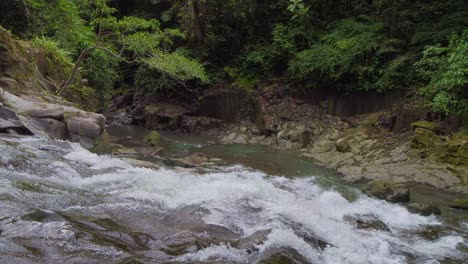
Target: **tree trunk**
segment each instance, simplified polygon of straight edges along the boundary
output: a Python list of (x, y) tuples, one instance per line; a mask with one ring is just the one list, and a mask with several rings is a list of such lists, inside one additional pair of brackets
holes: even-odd
[(82, 51), (75, 63), (74, 66), (74, 67), (68, 79), (61, 85), (61, 90), (60, 88), (59, 94), (71, 84), (74, 82), (77, 72), (78, 74), (79, 67), (83, 61), (85, 57), (94, 50), (99, 48), (95, 46), (92, 46)]
[(192, 6), (192, 11), (194, 18), (193, 24), (194, 30), (195, 39), (196, 41), (198, 46), (200, 46), (202, 44), (204, 36), (203, 31), (202, 24), (200, 16), (200, 5), (199, 0), (193, 0), (192, 2), (191, 0)]

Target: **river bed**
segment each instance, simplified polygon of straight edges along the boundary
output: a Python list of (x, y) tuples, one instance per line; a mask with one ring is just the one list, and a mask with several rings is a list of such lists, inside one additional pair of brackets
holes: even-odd
[[(162, 134), (166, 144), (165, 155), (179, 157), (195, 152), (202, 152), (210, 159), (207, 165), (197, 170), (185, 169), (163, 166), (159, 169), (136, 167), (124, 159), (96, 155), (72, 143), (28, 137), (0, 137), (0, 263), (193, 263), (197, 262), (220, 263), (257, 263), (275, 256), (284, 256), (302, 263), (462, 263), (468, 258), (468, 221), (465, 213), (449, 208), (443, 208), (443, 215), (426, 217), (409, 213), (404, 206), (392, 204), (365, 196), (356, 187), (342, 183), (338, 175), (290, 152), (276, 150), (261, 146), (218, 145), (205, 138)], [(147, 132), (136, 128), (132, 131), (110, 130), (111, 135), (139, 139)], [(421, 187), (411, 196), (422, 201), (430, 196), (430, 189)], [(453, 196), (447, 193), (431, 198), (442, 205)]]

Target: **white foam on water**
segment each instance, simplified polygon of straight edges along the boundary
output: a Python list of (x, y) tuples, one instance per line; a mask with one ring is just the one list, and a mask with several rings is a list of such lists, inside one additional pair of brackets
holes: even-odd
[(249, 257), (247, 253), (243, 250), (237, 249), (225, 244), (219, 245), (214, 245), (204, 249), (198, 251), (194, 253), (189, 253), (177, 258), (176, 261), (209, 261), (218, 260), (226, 261), (229, 263), (246, 263), (249, 261)]
[[(463, 257), (462, 253), (456, 249), (457, 245), (467, 242), (460, 236), (447, 236), (435, 241), (428, 241), (421, 239), (411, 240), (402, 235), (407, 231), (415, 231), (427, 225), (437, 225), (442, 224), (434, 217), (425, 217), (409, 213), (404, 207), (363, 196), (356, 201), (350, 202), (337, 192), (324, 190), (314, 183), (314, 178), (290, 179), (279, 177), (271, 177), (261, 172), (249, 170), (240, 166), (224, 168), (201, 175), (193, 172), (183, 172), (170, 169), (161, 169), (157, 170), (133, 167), (126, 161), (105, 156), (99, 156), (73, 144), (72, 151), (63, 157), (68, 160), (85, 164), (93, 170), (114, 169), (111, 173), (104, 173), (84, 178), (66, 165), (52, 164), (57, 179), (63, 183), (64, 175), (68, 175), (67, 184), (93, 192), (105, 194), (110, 196), (102, 206), (133, 206), (136, 211), (140, 207), (154, 206), (153, 210), (169, 210), (191, 205), (198, 205), (211, 211), (204, 219), (207, 224), (221, 225), (240, 232), (246, 236), (262, 230), (271, 230), (266, 241), (259, 248), (260, 254), (272, 248), (286, 246), (296, 250), (313, 263), (403, 263), (407, 262), (404, 252), (412, 251), (430, 258)], [(182, 256), (180, 260), (196, 260), (201, 261), (221, 259), (234, 262), (246, 262), (248, 257), (244, 251), (225, 245), (214, 245), (205, 249)], [(371, 215), (389, 227), (391, 232), (368, 229), (359, 229), (344, 220), (345, 215)], [(311, 246), (302, 236), (303, 234), (332, 244), (322, 251)]]
[(127, 168), (130, 166), (128, 162), (126, 162), (120, 159), (112, 158), (108, 156), (100, 156), (87, 150), (83, 148), (77, 143), (71, 144), (73, 151), (64, 156), (64, 158), (70, 160), (74, 161), (78, 161), (89, 165), (91, 169), (96, 169), (94, 170), (109, 168)]

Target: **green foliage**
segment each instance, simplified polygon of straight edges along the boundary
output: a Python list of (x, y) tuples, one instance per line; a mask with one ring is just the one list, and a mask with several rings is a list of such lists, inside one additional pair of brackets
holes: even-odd
[(233, 67), (226, 67), (225, 66), (224, 71), (232, 81), (233, 85), (243, 89), (248, 93), (252, 93), (254, 88), (257, 84), (259, 81), (256, 77), (251, 74), (247, 74), (243, 73), (241, 69)]
[(83, 63), (82, 67), (81, 76), (88, 80), (88, 85), (94, 88), (99, 96), (104, 99), (111, 99), (113, 95), (114, 82), (119, 78), (118, 68), (119, 60), (115, 57), (106, 52), (99, 50), (95, 50)]
[(70, 52), (75, 53), (89, 45), (93, 35), (91, 28), (87, 27), (86, 22), (80, 16), (79, 9), (74, 0), (24, 0), (25, 8), (30, 18), (30, 23), (28, 31), (26, 34), (30, 36), (45, 36), (59, 42), (61, 47), (69, 50)]
[(294, 14), (293, 15), (292, 19), (296, 19), (300, 17), (302, 17), (308, 15), (308, 14), (310, 7), (305, 5), (303, 0), (289, 0), (290, 4), (288, 6), (287, 10)]
[(210, 76), (218, 80), (228, 79), (236, 85), (251, 92), (258, 82), (273, 78), (296, 83), (295, 87), (313, 87), (344, 92), (376, 90), (405, 89), (419, 84), (426, 86), (420, 91), (432, 100), (433, 107), (438, 111), (449, 113), (466, 113), (466, 47), (466, 33), (449, 43), (449, 36), (454, 32), (460, 35), (468, 26), (466, 0), (429, 1), (379, 0), (372, 1), (350, 0), (276, 0), (266, 1), (244, 0), (149, 0), (122, 1), (112, 0), (22, 0), (18, 1), (0, 1), (0, 23), (19, 35), (30, 39), (47, 51), (50, 64), (61, 65), (64, 73), (70, 71), (70, 59), (77, 60), (81, 52), (90, 48), (98, 49), (85, 54), (78, 77), (88, 79), (90, 85), (102, 98), (107, 98), (117, 91), (116, 80), (124, 87), (135, 86), (140, 92), (155, 93), (185, 87), (187, 91), (208, 84)]
[(47, 57), (48, 66), (47, 68), (49, 77), (54, 74), (60, 74), (63, 78), (67, 76), (71, 72), (73, 65), (70, 52), (61, 48), (58, 42), (44, 37), (35, 37), (32, 42), (35, 47), (39, 48), (45, 52)]
[(135, 77), (135, 85), (138, 90), (151, 93), (157, 93), (162, 90), (173, 89), (180, 86), (185, 86), (185, 82), (195, 80), (203, 84), (207, 84), (209, 79), (202, 65), (197, 61), (188, 57), (182, 52), (175, 52), (171, 53), (161, 53), (157, 56), (141, 60), (141, 65), (138, 70)]
[(421, 89), (421, 93), (431, 99), (431, 105), (437, 111), (449, 114), (468, 114), (468, 30), (467, 28), (460, 37), (455, 35), (451, 38), (450, 44), (446, 47), (439, 45), (433, 45), (429, 46), (424, 50), (422, 59), (415, 64), (419, 71), (420, 75), (424, 80), (428, 80), (428, 84)]
[(382, 28), (382, 24), (374, 22), (361, 22), (351, 19), (346, 19), (338, 22), (334, 30), (322, 37), (320, 42), (297, 54), (295, 59), (290, 62), (289, 69), (296, 78), (303, 79), (317, 73), (321, 76), (333, 80), (338, 80), (342, 78), (347, 74), (352, 74), (359, 78), (374, 73), (371, 57), (378, 47), (381, 39), (379, 32)]

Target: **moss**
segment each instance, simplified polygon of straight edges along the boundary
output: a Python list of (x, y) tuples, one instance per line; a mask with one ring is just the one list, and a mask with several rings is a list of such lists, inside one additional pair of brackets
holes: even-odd
[(416, 142), (421, 144), (425, 146), (432, 146), (435, 139), (436, 135), (433, 131), (422, 128), (415, 128), (414, 131), (414, 135), (413, 142)]
[(368, 195), (377, 198), (383, 199), (392, 202), (396, 203), (407, 202), (410, 200), (410, 196), (409, 189), (407, 185), (403, 183), (399, 183), (379, 180), (375, 180), (368, 183), (364, 191)]
[(442, 127), (438, 123), (425, 121), (419, 121), (411, 124), (411, 127), (413, 131), (417, 128), (421, 128), (436, 132), (441, 132)]
[(457, 209), (468, 210), (468, 198), (462, 198), (454, 200), (450, 206), (451, 207)]
[(93, 151), (94, 152), (101, 155), (104, 154), (112, 154), (114, 150), (116, 147), (116, 145), (111, 142), (109, 134), (106, 132), (104, 132), (101, 136), (99, 140), (97, 140), (94, 146)]
[(151, 133), (144, 138), (144, 141), (148, 143), (153, 146), (156, 146), (160, 144), (161, 136), (160, 138), (160, 133), (156, 131), (152, 131)]
[(44, 193), (46, 192), (41, 189), (41, 185), (36, 183), (32, 183), (24, 181), (17, 181), (12, 185), (15, 187), (21, 190), (26, 191), (38, 193)]

